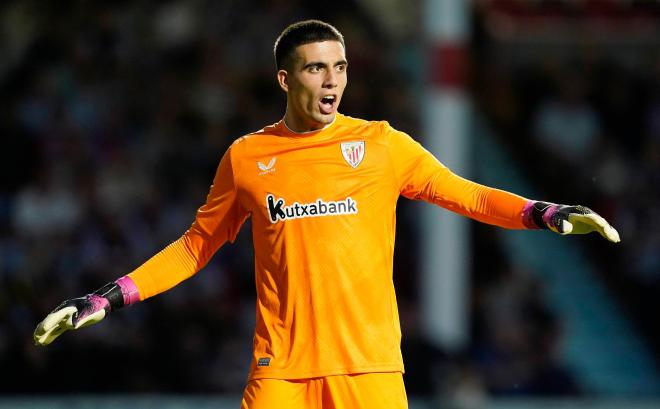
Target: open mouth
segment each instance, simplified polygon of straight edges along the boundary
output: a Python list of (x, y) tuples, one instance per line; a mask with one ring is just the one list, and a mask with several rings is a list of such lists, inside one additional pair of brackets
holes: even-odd
[(320, 99), (319, 104), (320, 110), (322, 114), (330, 114), (334, 112), (336, 105), (337, 99), (336, 95), (327, 95)]

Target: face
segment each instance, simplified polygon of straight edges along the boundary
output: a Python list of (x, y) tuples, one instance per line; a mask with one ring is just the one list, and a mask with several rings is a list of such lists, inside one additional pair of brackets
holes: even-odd
[(347, 84), (347, 64), (344, 47), (338, 41), (325, 41), (302, 45), (296, 48), (296, 57), (288, 69), (278, 70), (278, 81), (281, 87), (287, 94), (287, 110), (285, 116), (285, 121), (288, 127), (297, 132), (306, 132), (320, 129), (334, 121), (342, 95)]

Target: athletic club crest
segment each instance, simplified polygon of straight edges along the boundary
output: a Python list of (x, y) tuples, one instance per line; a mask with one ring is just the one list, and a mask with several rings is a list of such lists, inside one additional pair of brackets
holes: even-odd
[(348, 164), (354, 168), (357, 168), (363, 160), (365, 152), (365, 141), (356, 141), (354, 142), (341, 142), (341, 148), (342, 154), (345, 160)]

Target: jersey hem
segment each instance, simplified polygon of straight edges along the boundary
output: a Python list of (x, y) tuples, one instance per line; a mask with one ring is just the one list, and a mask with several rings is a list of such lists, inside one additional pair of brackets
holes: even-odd
[(292, 372), (288, 370), (273, 370), (265, 371), (261, 370), (257, 373), (251, 372), (248, 378), (248, 381), (260, 379), (284, 379), (288, 380), (295, 379), (305, 379), (341, 375), (346, 375), (364, 373), (395, 372), (405, 373), (403, 366), (399, 364), (394, 365), (390, 364), (385, 365), (374, 365), (363, 367), (359, 367), (339, 368), (330, 370), (299, 372)]

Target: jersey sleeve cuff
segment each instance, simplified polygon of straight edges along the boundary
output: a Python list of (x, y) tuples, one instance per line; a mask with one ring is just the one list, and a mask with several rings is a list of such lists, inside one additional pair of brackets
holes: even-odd
[(543, 228), (540, 226), (538, 226), (534, 219), (534, 207), (535, 201), (529, 200), (524, 206), (522, 212), (522, 220), (524, 225), (529, 229), (533, 229), (537, 230)]
[(133, 281), (129, 276), (124, 276), (114, 281), (121, 289), (124, 301), (124, 306), (127, 306), (136, 303), (140, 300), (140, 296), (139, 291), (137, 287)]

